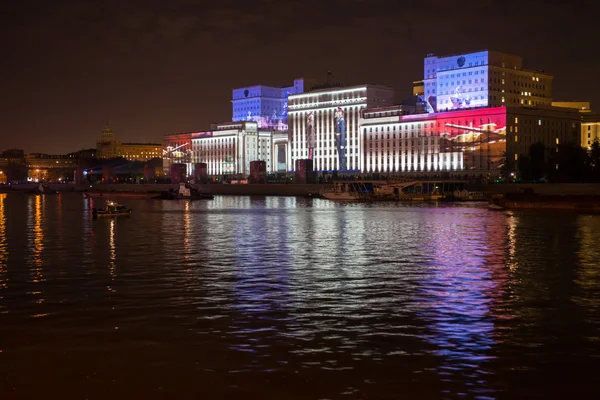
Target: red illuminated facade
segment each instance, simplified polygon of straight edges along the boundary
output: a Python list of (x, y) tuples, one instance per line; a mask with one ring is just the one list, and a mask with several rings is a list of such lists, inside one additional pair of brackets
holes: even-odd
[(400, 108), (396, 106), (363, 110), (360, 120), (362, 172), (369, 173), (428, 174), (451, 173), (456, 175), (489, 179), (494, 179), (502, 175), (517, 171), (519, 155), (527, 154), (530, 145), (539, 141), (551, 152), (561, 143), (578, 143), (578, 133), (580, 129), (580, 118), (577, 111), (568, 109), (523, 107), (493, 107), (424, 114), (407, 114)]

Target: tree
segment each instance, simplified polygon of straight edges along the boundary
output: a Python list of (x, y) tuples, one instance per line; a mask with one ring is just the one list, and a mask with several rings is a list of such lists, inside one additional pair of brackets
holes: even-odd
[(583, 182), (589, 180), (588, 156), (585, 150), (577, 144), (568, 143), (557, 146), (558, 151), (549, 158), (548, 167), (549, 174), (552, 180), (556, 182)]
[(545, 175), (546, 169), (546, 164), (545, 160), (546, 156), (546, 150), (544, 144), (540, 142), (536, 142), (529, 147), (528, 155), (521, 155), (519, 162), (519, 170), (521, 173), (522, 179), (528, 181), (534, 181), (542, 179)]
[(591, 146), (591, 150), (589, 154), (588, 164), (589, 166), (589, 180), (593, 182), (600, 182), (600, 143), (596, 137)]

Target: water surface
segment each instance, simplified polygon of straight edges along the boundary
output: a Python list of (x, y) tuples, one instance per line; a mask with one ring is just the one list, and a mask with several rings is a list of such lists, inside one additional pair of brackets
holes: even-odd
[(129, 219), (91, 220), (90, 209), (103, 205), (73, 192), (52, 197), (12, 193), (0, 195), (0, 398), (120, 399), (193, 398), (321, 399), (508, 398), (589, 397), (600, 392), (595, 383), (600, 364), (600, 216), (547, 212), (493, 212), (476, 203), (456, 205), (386, 203), (366, 204), (340, 204), (325, 200), (288, 197), (217, 197), (211, 201), (185, 201), (123, 200), (135, 210)]

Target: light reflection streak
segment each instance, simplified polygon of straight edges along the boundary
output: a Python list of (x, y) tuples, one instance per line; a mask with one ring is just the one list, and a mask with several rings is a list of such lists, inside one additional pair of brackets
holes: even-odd
[[(112, 281), (114, 281), (116, 277), (116, 255), (115, 232), (115, 220), (113, 217), (110, 221), (109, 230), (109, 263), (108, 267), (110, 276)], [(107, 286), (107, 289), (112, 292), (115, 292), (115, 289), (110, 286)]]
[[(492, 220), (470, 217), (457, 210), (457, 215), (436, 215), (436, 225), (421, 242), (425, 252), (430, 252), (431, 256), (425, 278), (420, 282), (421, 288), (418, 300), (423, 306), (419, 316), (426, 320), (432, 332), (427, 339), (438, 348), (433, 353), (442, 357), (438, 371), (441, 381), (450, 383), (468, 380), (473, 396), (490, 396), (493, 392), (486, 383), (486, 364), (494, 358), (491, 354), (491, 349), (495, 344), (494, 301), (500, 301), (501, 280), (506, 278), (504, 271), (504, 253), (494, 247), (506, 242), (506, 226), (502, 219), (504, 215), (498, 215)], [(469, 220), (475, 220), (472, 225)]]
[(507, 244), (508, 254), (507, 266), (513, 273), (517, 268), (517, 255), (516, 251), (517, 245), (517, 236), (516, 232), (518, 223), (516, 215), (512, 212), (510, 212), (507, 217), (508, 230), (507, 234), (508, 238)]
[[(580, 266), (577, 271), (576, 283), (581, 287), (582, 293), (573, 297), (573, 301), (580, 305), (582, 310), (585, 310), (586, 322), (591, 325), (597, 325), (600, 321), (600, 268), (598, 268), (598, 260), (600, 260), (600, 248), (598, 245), (598, 239), (600, 236), (600, 220), (595, 216), (580, 216), (577, 221), (578, 231), (577, 235), (580, 245), (578, 256), (580, 260)], [(594, 333), (586, 334), (586, 339), (592, 344), (598, 341), (598, 334)]]
[[(232, 235), (235, 245), (235, 270), (233, 271), (232, 294), (235, 298), (235, 307), (240, 312), (229, 327), (236, 337), (236, 343), (229, 346), (232, 350), (248, 353), (267, 352), (273, 337), (278, 337), (285, 324), (281, 319), (286, 319), (290, 300), (289, 268), (292, 264), (288, 239), (291, 221), (297, 211), (295, 207), (295, 198), (265, 198), (255, 197), (241, 202), (247, 205), (242, 213), (236, 215)], [(257, 364), (248, 367), (256, 368)]]
[[(29, 197), (28, 202), (29, 213), (28, 214), (28, 246), (30, 250), (30, 260), (33, 271), (32, 282), (38, 284), (46, 281), (43, 271), (44, 264), (42, 254), (44, 247), (43, 241), (44, 239), (44, 234), (42, 226), (43, 213), (42, 206), (45, 199), (43, 195), (37, 195)], [(29, 292), (37, 297), (37, 303), (43, 303), (44, 299), (40, 290), (36, 290), (36, 291)]]
[(95, 240), (94, 232), (92, 228), (92, 210), (94, 206), (94, 202), (93, 199), (83, 197), (83, 213), (82, 217), (83, 221), (82, 225), (83, 255), (84, 260), (89, 261), (92, 259), (92, 255), (94, 244), (94, 238)]
[[(190, 255), (192, 250), (190, 241), (191, 227), (190, 201), (185, 201), (184, 212), (184, 224), (183, 228), (184, 232), (184, 237), (183, 241), (184, 247), (184, 260), (187, 266), (190, 259)], [(188, 270), (189, 273), (189, 267)]]
[[(8, 281), (5, 277), (7, 273), (8, 269), (8, 249), (6, 229), (5, 200), (8, 195), (4, 193), (0, 193), (0, 290), (8, 288), (7, 281)], [(4, 299), (1, 290), (0, 293), (0, 301)], [(0, 304), (0, 310), (5, 307)]]

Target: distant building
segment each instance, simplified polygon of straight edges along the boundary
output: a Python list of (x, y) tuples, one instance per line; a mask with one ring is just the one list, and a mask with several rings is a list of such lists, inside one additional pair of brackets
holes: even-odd
[(552, 106), (577, 110), (581, 115), (581, 147), (590, 150), (592, 145), (595, 140), (600, 140), (600, 114), (594, 113), (592, 112), (590, 102), (584, 101), (557, 101), (552, 102)]
[(590, 102), (586, 101), (554, 101), (550, 104), (554, 107), (556, 107), (571, 108), (576, 109), (583, 113), (587, 113), (591, 112), (591, 107)]
[(278, 133), (272, 129), (259, 129), (256, 121), (238, 121), (211, 125), (211, 130), (205, 131), (173, 134), (165, 135), (163, 139), (164, 154), (163, 161), (163, 170), (167, 172), (172, 164), (185, 164), (188, 176), (193, 174), (194, 164), (205, 163), (207, 168), (207, 176), (240, 175), (246, 176), (250, 174), (250, 161), (265, 161), (267, 169), (270, 173), (273, 169), (273, 135)]
[(92, 148), (90, 149), (84, 149), (74, 152), (68, 154), (70, 157), (79, 159), (80, 158), (96, 158), (96, 149)]
[(283, 131), (287, 131), (288, 96), (303, 93), (311, 88), (312, 85), (317, 84), (315, 80), (302, 78), (294, 79), (294, 83), (292, 86), (280, 87), (274, 87), (262, 85), (258, 85), (234, 89), (232, 92), (232, 121), (236, 122), (241, 121), (252, 121), (257, 123), (259, 128), (271, 128)]
[(485, 51), (438, 57), (431, 54), (424, 58), (424, 95), (429, 107), (429, 112), (448, 111), (469, 108), (507, 106), (550, 106), (552, 102), (552, 88), (553, 76), (541, 70), (528, 70), (523, 68), (521, 56), (494, 51)]
[(313, 159), (313, 167), (315, 171), (325, 171), (342, 170), (359, 171), (363, 170), (363, 159), (359, 156), (362, 152), (364, 139), (359, 130), (360, 111), (368, 107), (379, 107), (393, 105), (395, 93), (392, 88), (386, 86), (368, 85), (323, 88), (305, 93), (289, 96), (289, 105), (288, 120), (289, 124), (288, 135), (289, 139), (287, 163), (287, 170), (292, 172), (295, 168), (295, 162), (299, 159)]
[(413, 96), (424, 96), (425, 92), (423, 79), (418, 81), (413, 81)]
[(27, 170), (25, 164), (25, 155), (23, 150), (19, 149), (9, 149), (0, 153), (0, 184), (14, 182), (18, 182), (25, 181), (27, 177)]
[(75, 169), (78, 167), (77, 159), (68, 155), (51, 155), (39, 153), (33, 153), (25, 155), (25, 162), (27, 169), (27, 176), (29, 181), (38, 182), (44, 181), (51, 182), (72, 181), (73, 179)]
[(154, 158), (162, 158), (162, 150), (160, 144), (148, 143), (123, 143), (118, 140), (110, 128), (106, 126), (102, 133), (101, 137), (97, 144), (96, 154), (97, 158), (108, 158), (106, 159), (121, 157), (126, 159), (129, 161), (147, 161)]
[(591, 149), (591, 146), (594, 142), (596, 140), (600, 141), (600, 114), (596, 113), (587, 113), (582, 116), (581, 129), (581, 146), (589, 150)]

